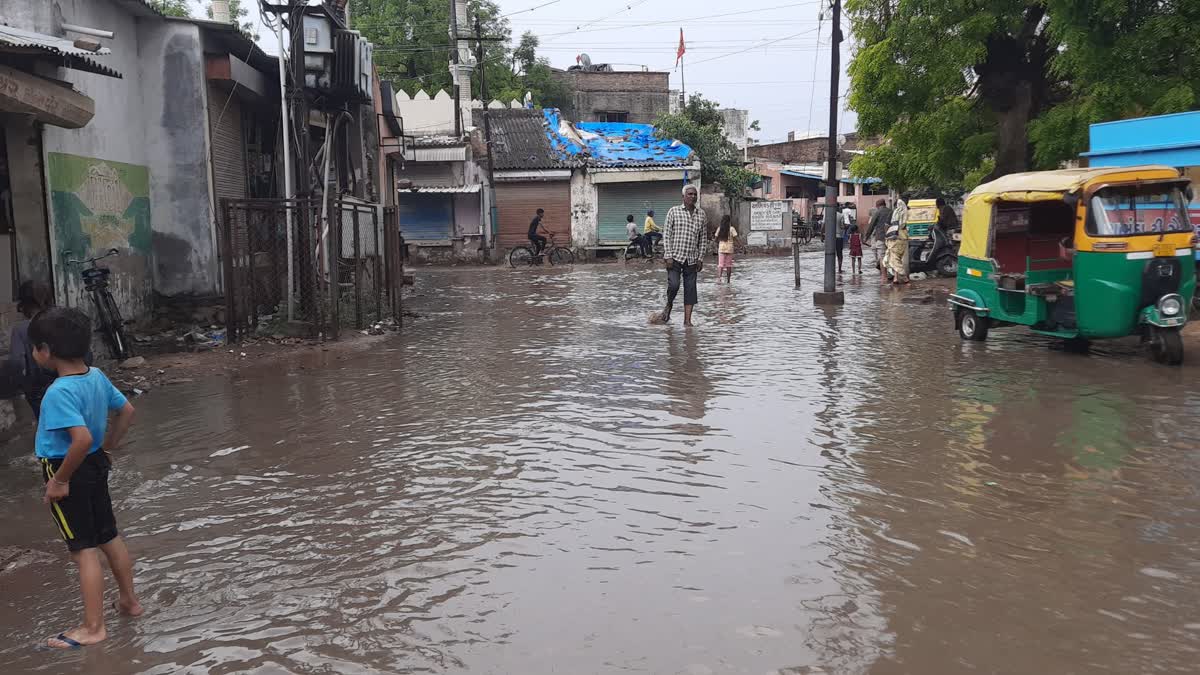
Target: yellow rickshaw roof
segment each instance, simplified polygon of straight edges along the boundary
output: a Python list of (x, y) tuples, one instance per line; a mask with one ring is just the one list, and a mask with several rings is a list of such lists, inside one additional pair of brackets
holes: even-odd
[(1164, 176), (1154, 176), (1146, 178), (1167, 178), (1178, 175), (1177, 171), (1171, 167), (1159, 165), (1146, 165), (1129, 167), (1105, 167), (1068, 169), (1010, 174), (981, 185), (971, 192), (969, 197), (1003, 194), (1010, 193), (1029, 193), (1028, 199), (1012, 199), (1016, 201), (1048, 201), (1060, 199), (1066, 194), (1073, 192), (1092, 182), (1114, 174), (1143, 173), (1149, 172), (1169, 174)]

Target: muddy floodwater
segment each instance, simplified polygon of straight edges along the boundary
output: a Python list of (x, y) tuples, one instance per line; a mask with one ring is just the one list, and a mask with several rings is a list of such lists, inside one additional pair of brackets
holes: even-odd
[(172, 674), (275, 673), (627, 673), (1112, 674), (1197, 672), (1200, 657), (1200, 367), (1157, 367), (1125, 341), (1080, 356), (1018, 328), (994, 332), (987, 343), (960, 343), (943, 302), (903, 302), (921, 291), (880, 293), (871, 276), (848, 282), (846, 307), (828, 313), (811, 306), (820, 258), (806, 255), (806, 288), (793, 290), (790, 259), (744, 260), (729, 287), (717, 286), (706, 269), (695, 329), (646, 325), (662, 295), (662, 272), (640, 264), (533, 270), (421, 270), (408, 307), (422, 315), (372, 353), (321, 353), (288, 363), (159, 390), (138, 401), (140, 419), (112, 477), (118, 516), (133, 553), (147, 614), (138, 621), (110, 619), (108, 642), (76, 653), (49, 653), (34, 646), (78, 620), (75, 582), (45, 510), (31, 454), (20, 441), (4, 448), (0, 488), (0, 545), (32, 548), (29, 564), (0, 573), (0, 673)]

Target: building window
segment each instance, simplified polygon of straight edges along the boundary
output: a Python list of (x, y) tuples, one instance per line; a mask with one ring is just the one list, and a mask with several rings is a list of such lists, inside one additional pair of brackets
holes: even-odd
[(844, 185), (846, 189), (845, 196), (857, 196), (858, 190), (858, 185), (854, 183), (848, 183)]
[(629, 112), (613, 111), (601, 111), (596, 113), (597, 121), (611, 123), (628, 123)]
[(773, 177), (763, 177), (763, 185), (764, 195), (768, 196), (772, 194), (773, 190)]
[(881, 182), (864, 183), (864, 190), (863, 194), (872, 196), (887, 195), (890, 193), (888, 186)]

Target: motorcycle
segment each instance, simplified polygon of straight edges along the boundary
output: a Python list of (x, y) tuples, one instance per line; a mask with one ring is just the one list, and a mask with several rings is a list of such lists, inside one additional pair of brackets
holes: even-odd
[(959, 243), (953, 236), (946, 234), (938, 225), (930, 225), (928, 239), (909, 239), (909, 273), (924, 272), (932, 272), (944, 277), (956, 277), (958, 272), (958, 265)]

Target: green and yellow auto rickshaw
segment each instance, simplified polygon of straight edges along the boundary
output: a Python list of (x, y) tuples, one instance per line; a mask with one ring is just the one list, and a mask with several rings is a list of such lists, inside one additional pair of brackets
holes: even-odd
[(966, 199), (956, 292), (950, 296), (957, 329), (964, 340), (985, 340), (990, 327), (1026, 325), (1038, 333), (1084, 344), (1090, 340), (1140, 335), (1158, 362), (1179, 365), (1183, 358), (1182, 330), (1195, 289), (1194, 237), (1186, 209), (1191, 192), (1189, 182), (1174, 169), (1163, 166), (1057, 170), (1009, 175), (976, 188)]

